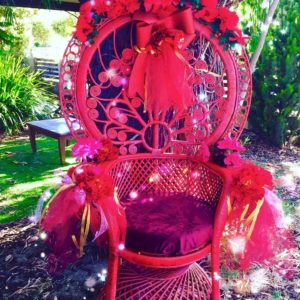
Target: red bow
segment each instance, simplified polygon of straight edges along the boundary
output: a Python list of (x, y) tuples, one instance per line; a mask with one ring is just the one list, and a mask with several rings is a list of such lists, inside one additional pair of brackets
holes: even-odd
[(187, 78), (191, 71), (181, 53), (191, 42), (195, 36), (194, 22), (191, 7), (175, 13), (163, 19), (158, 19), (156, 15), (151, 14), (139, 13), (135, 14), (134, 19), (140, 21), (137, 25), (137, 40), (136, 51), (139, 53), (134, 64), (129, 83), (128, 93), (129, 97), (134, 97), (138, 95), (144, 99), (144, 104), (145, 110), (156, 111), (154, 112), (165, 111), (172, 107), (179, 110), (183, 109), (191, 105), (193, 96), (192, 87), (188, 85)]

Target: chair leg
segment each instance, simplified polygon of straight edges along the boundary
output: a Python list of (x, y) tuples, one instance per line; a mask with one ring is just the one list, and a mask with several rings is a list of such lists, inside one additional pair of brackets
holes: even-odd
[(106, 295), (105, 300), (115, 300), (116, 294), (117, 285), (118, 271), (120, 263), (120, 259), (118, 255), (116, 253), (112, 252), (109, 254), (108, 271), (108, 276), (106, 285), (105, 290), (106, 288)]
[(216, 250), (212, 252), (212, 288), (212, 300), (217, 300), (221, 299), (220, 290), (220, 278), (221, 280), (220, 273), (220, 251), (218, 251), (215, 249)]

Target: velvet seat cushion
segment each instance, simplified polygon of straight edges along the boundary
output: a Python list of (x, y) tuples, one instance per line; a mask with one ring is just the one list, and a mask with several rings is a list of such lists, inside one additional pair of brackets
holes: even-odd
[(155, 194), (141, 195), (135, 199), (130, 201), (130, 204), (126, 206), (127, 228), (126, 241), (125, 245), (128, 249), (146, 254), (165, 256), (174, 256), (185, 255), (203, 247), (212, 241), (214, 213), (213, 209), (208, 204), (193, 197), (182, 193), (177, 194)]

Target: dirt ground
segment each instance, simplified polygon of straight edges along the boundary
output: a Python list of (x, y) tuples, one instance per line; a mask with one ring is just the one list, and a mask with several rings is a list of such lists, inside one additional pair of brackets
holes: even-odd
[[(32, 225), (29, 220), (26, 218), (16, 222), (0, 225), (0, 299), (24, 300), (47, 299), (52, 300), (95, 299), (99, 290), (103, 283), (107, 260), (105, 252), (100, 253), (93, 243), (88, 244), (85, 250), (85, 255), (78, 261), (66, 269), (63, 275), (56, 277), (51, 277), (46, 270), (46, 263), (48, 250), (40, 236), (37, 226)], [(289, 217), (292, 229), (299, 248), (300, 242), (300, 154), (299, 149), (280, 149), (268, 146), (261, 141), (252, 133), (246, 132), (242, 138), (249, 137), (251, 142), (247, 145), (248, 150), (245, 157), (254, 161), (270, 170), (278, 181), (278, 193), (285, 202), (285, 207)], [(239, 283), (237, 278), (228, 276), (222, 285), (224, 299), (300, 299), (300, 256), (299, 251), (295, 250), (292, 255), (293, 263), (296, 271), (293, 279), (284, 279), (268, 270), (259, 275), (258, 281), (267, 279), (264, 285), (260, 287), (258, 292), (252, 286), (250, 290)]]

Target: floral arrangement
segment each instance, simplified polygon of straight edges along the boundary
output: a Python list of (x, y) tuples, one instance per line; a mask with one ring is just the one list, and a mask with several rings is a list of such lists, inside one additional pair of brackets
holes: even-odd
[(274, 183), (271, 173), (263, 168), (249, 161), (243, 160), (240, 154), (247, 150), (239, 141), (226, 137), (210, 148), (204, 143), (202, 143), (196, 155), (198, 159), (204, 162), (211, 161), (229, 169), (232, 178), (232, 182), (227, 202), (228, 208), (228, 216), (226, 228), (223, 238), (223, 263), (227, 270), (234, 271), (248, 270), (252, 263), (266, 264), (285, 250), (293, 248), (295, 246), (293, 237), (285, 221), (282, 202), (273, 191)]
[(75, 156), (79, 163), (76, 167), (71, 167), (68, 171), (62, 178), (61, 187), (48, 203), (40, 221), (40, 227), (46, 232), (47, 236), (46, 241), (51, 251), (48, 262), (48, 269), (50, 273), (56, 274), (62, 272), (67, 265), (75, 260), (82, 255), (88, 234), (91, 231), (95, 238), (96, 243), (101, 244), (101, 235), (107, 231), (107, 223), (101, 207), (101, 202), (103, 198), (109, 197), (114, 198), (114, 187), (111, 178), (104, 171), (103, 164), (108, 161), (116, 159), (118, 155), (118, 149), (113, 147), (111, 141), (105, 139), (101, 140), (90, 138), (85, 138), (78, 142), (72, 149), (72, 155)]
[(79, 41), (84, 42), (93, 43), (94, 39), (98, 34), (97, 27), (101, 20), (108, 18), (111, 19), (128, 14), (133, 14), (138, 11), (146, 12), (150, 12), (156, 15), (160, 18), (164, 18), (179, 10), (189, 7), (193, 9), (194, 13), (194, 17), (204, 24), (210, 27), (212, 32), (212, 37), (218, 37), (221, 45), (227, 50), (229, 46), (233, 46), (237, 43), (244, 45), (248, 37), (244, 37), (242, 31), (238, 26), (239, 22), (239, 18), (237, 14), (226, 7), (219, 5), (218, 0), (197, 0), (199, 1), (169, 0), (91, 0), (84, 3), (80, 9), (80, 14), (76, 28), (75, 35)]

